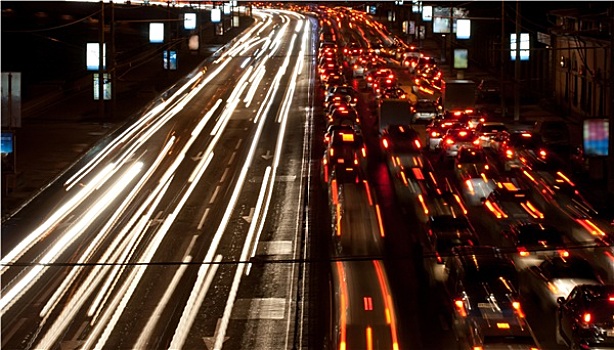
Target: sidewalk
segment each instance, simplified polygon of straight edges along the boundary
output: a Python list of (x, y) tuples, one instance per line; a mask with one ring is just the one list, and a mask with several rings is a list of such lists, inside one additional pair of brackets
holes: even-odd
[[(132, 116), (144, 108), (158, 96), (202, 64), (218, 49), (238, 35), (254, 21), (247, 17), (242, 17), (241, 27), (232, 29), (220, 37), (207, 39), (207, 46), (196, 53), (184, 48), (178, 51), (178, 66), (176, 71), (165, 71), (160, 60), (152, 60), (126, 74), (119, 83), (115, 104), (115, 114), (100, 119), (98, 101), (93, 100), (91, 87), (54, 96), (52, 104), (48, 95), (40, 95), (35, 99), (23, 102), (22, 127), (16, 129), (16, 173), (13, 177), (3, 178), (2, 191), (8, 187), (8, 191), (2, 193), (1, 204), (3, 222), (50, 184), (101, 139), (122, 125)], [(27, 108), (33, 104), (41, 104), (45, 107)], [(110, 106), (104, 108), (109, 110)]]

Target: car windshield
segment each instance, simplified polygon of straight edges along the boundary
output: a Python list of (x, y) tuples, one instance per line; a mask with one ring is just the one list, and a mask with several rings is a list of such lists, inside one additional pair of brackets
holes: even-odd
[(569, 260), (557, 259), (552, 266), (552, 269), (550, 269), (551, 278), (564, 278), (597, 279), (592, 267), (587, 261), (581, 259), (575, 260)]
[(528, 133), (515, 133), (510, 135), (510, 139), (509, 144), (515, 147), (534, 148), (538, 148), (541, 144), (540, 139), (538, 136)]
[(467, 219), (463, 217), (454, 217), (450, 215), (442, 215), (440, 216), (436, 216), (431, 218), (430, 225), (432, 229), (439, 230), (450, 230), (465, 229), (469, 227)]
[(504, 126), (506, 125), (492, 124), (486, 124), (488, 125), (483, 125), (481, 129), (482, 132), (494, 133), (499, 132), (505, 131), (508, 129)]
[(518, 243), (525, 245), (539, 245), (545, 243), (549, 245), (563, 245), (563, 240), (561, 232), (554, 228), (548, 228), (542, 229), (538, 227), (529, 226), (529, 227), (522, 228), (518, 234)]
[(459, 152), (459, 162), (464, 163), (482, 163), (486, 162), (485, 156), (483, 152), (481, 152), (471, 149), (465, 149)]

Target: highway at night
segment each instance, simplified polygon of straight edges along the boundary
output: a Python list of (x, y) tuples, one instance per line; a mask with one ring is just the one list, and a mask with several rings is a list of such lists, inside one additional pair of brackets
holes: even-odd
[[(418, 49), (395, 36), (379, 20), (358, 9), (306, 4), (252, 8), (253, 23), (138, 118), (106, 136), (32, 200), (2, 224), (1, 279), (2, 349), (463, 349), (566, 349), (570, 343), (614, 345), (613, 294), (608, 294), (614, 279), (613, 226), (586, 201), (568, 170), (551, 149), (512, 146), (516, 136), (523, 142), (537, 134), (477, 109), (477, 102), (456, 112), (449, 104), (454, 83), (470, 89), (476, 86), (446, 75), (434, 62), (439, 53)], [(571, 295), (576, 285), (605, 287), (603, 314), (583, 310), (582, 329), (596, 329), (593, 335), (565, 339), (564, 311), (572, 314), (557, 297)], [(417, 100), (434, 111), (417, 112)], [(549, 265), (565, 265), (561, 273)], [(578, 258), (580, 267), (566, 266)], [(484, 131), (490, 121), (496, 130)]]

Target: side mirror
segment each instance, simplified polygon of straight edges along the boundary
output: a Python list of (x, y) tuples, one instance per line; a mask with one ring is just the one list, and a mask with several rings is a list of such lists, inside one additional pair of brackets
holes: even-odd
[(565, 301), (565, 298), (563, 297), (558, 297), (557, 300), (556, 299), (558, 305), (562, 305)]
[(480, 203), (483, 204), (485, 204), (483, 203), (487, 200), (486, 199), (485, 197), (480, 197)]

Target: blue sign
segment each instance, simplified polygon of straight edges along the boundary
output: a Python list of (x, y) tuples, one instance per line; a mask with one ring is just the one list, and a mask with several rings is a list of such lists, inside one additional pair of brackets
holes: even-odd
[(7, 154), (13, 153), (13, 133), (11, 132), (2, 132), (0, 138), (0, 153)]

